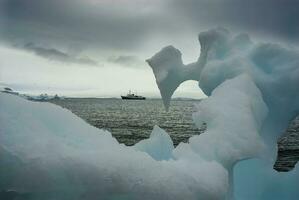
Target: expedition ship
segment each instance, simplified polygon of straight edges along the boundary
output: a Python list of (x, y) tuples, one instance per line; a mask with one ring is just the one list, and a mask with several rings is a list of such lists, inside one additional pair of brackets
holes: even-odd
[(140, 96), (133, 93), (132, 94), (130, 90), (129, 92), (126, 96), (122, 96), (121, 94), (121, 98), (125, 100), (145, 100), (146, 98), (147, 97)]

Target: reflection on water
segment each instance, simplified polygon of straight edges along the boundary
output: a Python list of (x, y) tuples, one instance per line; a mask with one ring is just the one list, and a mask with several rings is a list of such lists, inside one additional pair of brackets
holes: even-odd
[(52, 102), (68, 109), (92, 125), (99, 128), (109, 130), (118, 141), (127, 145), (132, 145), (143, 139), (148, 138), (154, 125), (158, 125), (169, 133), (173, 140), (175, 145), (182, 141), (186, 141), (191, 136), (203, 132), (204, 127), (198, 130), (192, 120), (192, 114), (194, 111), (194, 104), (198, 103), (198, 100), (175, 100), (171, 102), (171, 106), (169, 112), (164, 111), (162, 100), (158, 99), (140, 100), (103, 99), (89, 98), (68, 98), (70, 99), (58, 100), (52, 100)]

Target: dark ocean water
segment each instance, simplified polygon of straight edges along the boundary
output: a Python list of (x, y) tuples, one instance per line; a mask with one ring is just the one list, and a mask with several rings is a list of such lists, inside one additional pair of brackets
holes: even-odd
[(203, 126), (199, 131), (196, 127), (192, 120), (192, 113), (196, 110), (194, 105), (200, 101), (198, 100), (172, 100), (169, 112), (166, 112), (163, 106), (162, 100), (158, 99), (140, 100), (103, 99), (93, 98), (68, 98), (70, 99), (52, 100), (51, 102), (61, 106), (70, 110), (90, 124), (98, 128), (109, 130), (118, 141), (127, 145), (132, 145), (143, 139), (148, 138), (152, 130), (154, 125), (158, 125), (169, 133), (173, 140), (175, 145), (182, 141), (186, 141), (190, 136), (202, 133), (205, 127)]

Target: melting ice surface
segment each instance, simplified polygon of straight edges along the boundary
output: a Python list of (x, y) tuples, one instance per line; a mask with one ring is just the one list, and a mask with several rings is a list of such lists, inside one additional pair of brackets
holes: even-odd
[(109, 133), (91, 126), (68, 111), (57, 106), (45, 103), (29, 102), (19, 97), (0, 93), (0, 199), (50, 200), (113, 199), (201, 199), (205, 200), (216, 199), (296, 199), (299, 195), (299, 171), (297, 166), (291, 173), (281, 174), (271, 169), (275, 159), (275, 145), (277, 137), (287, 126), (288, 121), (299, 111), (299, 56), (298, 51), (272, 44), (254, 44), (247, 35), (232, 36), (226, 29), (215, 29), (199, 34), (201, 54), (197, 62), (186, 65), (182, 63), (180, 51), (169, 45), (147, 61), (153, 70), (166, 107), (168, 108), (172, 94), (183, 81), (191, 79), (199, 81), (199, 86), (209, 97), (199, 103), (193, 117), (197, 126), (201, 126), (202, 122), (207, 122), (207, 129), (205, 133), (190, 138), (188, 143), (181, 143), (175, 149), (168, 134), (158, 127), (154, 127), (150, 138), (142, 141), (131, 147), (120, 144)]

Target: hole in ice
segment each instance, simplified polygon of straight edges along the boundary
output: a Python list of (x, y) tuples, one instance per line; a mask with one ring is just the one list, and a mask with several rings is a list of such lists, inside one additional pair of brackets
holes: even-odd
[(198, 86), (198, 82), (197, 81), (189, 80), (190, 81), (186, 81), (181, 84), (174, 93), (173, 97), (171, 98), (189, 98), (200, 99), (205, 98), (207, 97)]

